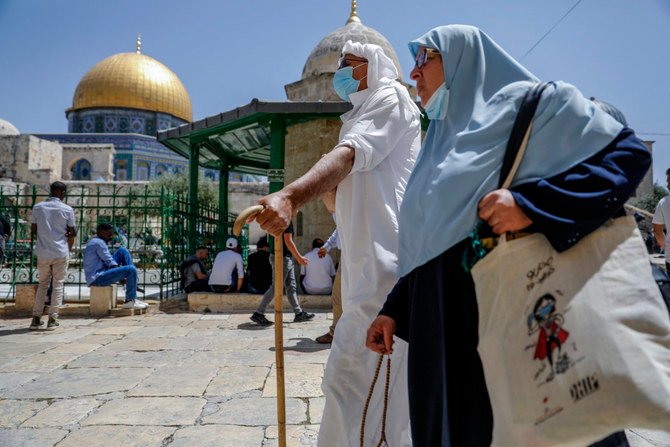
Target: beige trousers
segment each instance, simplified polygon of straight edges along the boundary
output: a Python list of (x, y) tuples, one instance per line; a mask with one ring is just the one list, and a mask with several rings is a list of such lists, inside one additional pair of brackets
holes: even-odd
[(38, 257), (37, 262), (38, 272), (39, 276), (35, 302), (33, 310), (33, 316), (41, 316), (43, 313), (48, 289), (53, 279), (53, 286), (52, 290), (51, 303), (48, 314), (53, 317), (58, 317), (58, 310), (62, 305), (64, 293), (64, 284), (67, 272), (68, 262), (68, 257), (56, 259), (43, 259)]

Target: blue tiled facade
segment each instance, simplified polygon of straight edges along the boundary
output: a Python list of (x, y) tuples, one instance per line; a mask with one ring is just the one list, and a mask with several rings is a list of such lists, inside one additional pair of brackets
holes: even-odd
[(158, 131), (178, 126), (186, 122), (164, 113), (130, 109), (108, 108), (97, 109), (71, 110), (67, 111), (68, 127), (68, 132), (73, 133), (131, 133), (155, 136)]
[[(131, 109), (109, 108), (101, 108), (71, 111), (67, 112), (69, 134), (36, 134), (41, 138), (61, 143), (98, 144), (113, 144), (116, 152), (114, 158), (114, 179), (120, 181), (136, 181), (153, 180), (165, 173), (178, 173), (188, 171), (188, 160), (170, 150), (157, 141), (156, 132), (183, 124), (185, 121), (164, 113)], [(218, 182), (219, 176), (218, 170), (204, 170), (203, 175)]]
[[(171, 151), (157, 141), (155, 137), (146, 135), (136, 134), (104, 133), (70, 133), (66, 134), (36, 134), (37, 137), (62, 143), (99, 144), (113, 144), (116, 151), (114, 158), (114, 180), (131, 180), (138, 181), (155, 179), (164, 173), (175, 173), (188, 171), (188, 160)], [(203, 174), (214, 180), (218, 180), (219, 172), (215, 170), (205, 170)]]

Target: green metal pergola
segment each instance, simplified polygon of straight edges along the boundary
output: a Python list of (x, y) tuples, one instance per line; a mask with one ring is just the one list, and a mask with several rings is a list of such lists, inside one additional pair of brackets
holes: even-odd
[(228, 179), (230, 170), (242, 173), (267, 175), (270, 182), (270, 192), (279, 191), (284, 185), (284, 162), (286, 129), (292, 125), (318, 119), (336, 118), (351, 108), (351, 104), (344, 102), (269, 102), (253, 99), (249, 104), (229, 111), (158, 133), (158, 141), (177, 153), (189, 159), (189, 205), (188, 244), (191, 252), (195, 248), (196, 238), (196, 220), (198, 209), (197, 191), (199, 178), (199, 168), (218, 169), (220, 173), (219, 194), (219, 228), (226, 228), (228, 209)]

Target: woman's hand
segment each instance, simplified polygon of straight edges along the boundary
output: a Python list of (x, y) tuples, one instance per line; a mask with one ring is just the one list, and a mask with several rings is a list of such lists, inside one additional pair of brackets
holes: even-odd
[(391, 354), (393, 350), (393, 337), (396, 327), (395, 321), (391, 318), (384, 315), (380, 315), (371, 324), (367, 332), (366, 347), (375, 352), (382, 354)]
[(492, 229), (494, 233), (499, 235), (503, 233), (522, 230), (532, 224), (531, 220), (517, 204), (509, 190), (505, 189), (498, 189), (487, 194), (481, 199), (478, 205), (478, 212), (481, 219), (487, 222)]

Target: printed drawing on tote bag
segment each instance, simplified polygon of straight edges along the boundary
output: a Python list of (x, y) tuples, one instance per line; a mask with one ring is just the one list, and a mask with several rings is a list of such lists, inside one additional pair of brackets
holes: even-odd
[[(556, 376), (565, 373), (578, 363), (585, 359), (585, 355), (580, 354), (578, 347), (578, 341), (571, 334), (569, 328), (569, 306), (561, 312), (560, 299), (565, 295), (561, 290), (557, 289), (552, 292), (538, 291), (538, 296), (533, 297), (532, 290), (556, 271), (552, 256), (543, 261), (538, 263), (536, 267), (528, 271), (526, 288), (531, 294), (530, 306), (526, 308), (527, 334), (530, 342), (525, 346), (525, 350), (532, 353), (532, 358), (538, 365), (534, 375), (535, 385), (539, 388), (552, 382)], [(570, 388), (570, 397), (573, 403), (600, 389), (597, 372), (580, 378)], [(564, 410), (562, 406), (552, 406), (549, 395), (545, 395), (542, 399), (544, 410), (535, 420), (535, 426)]]

